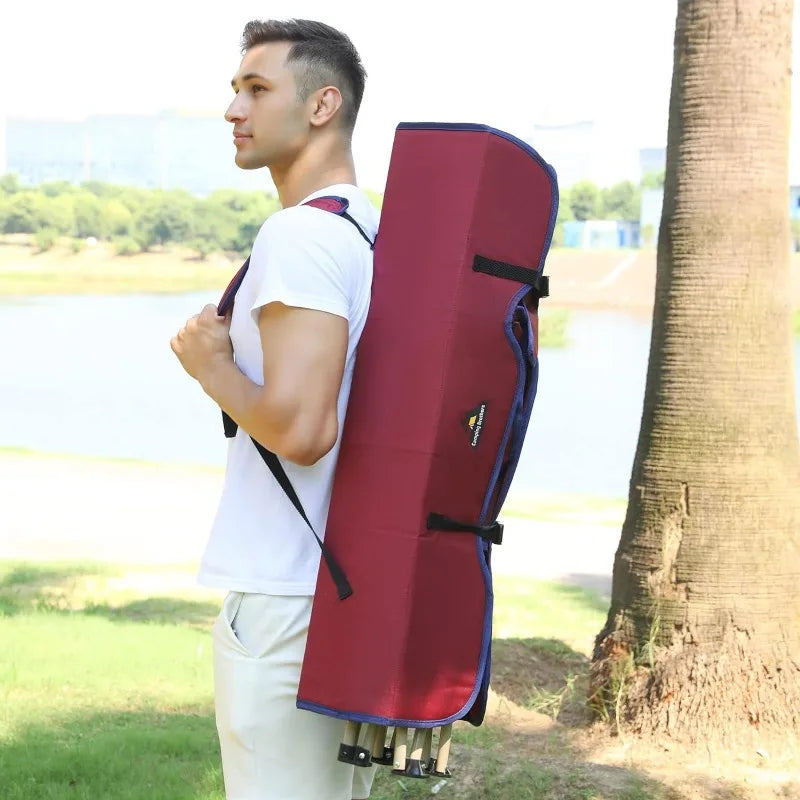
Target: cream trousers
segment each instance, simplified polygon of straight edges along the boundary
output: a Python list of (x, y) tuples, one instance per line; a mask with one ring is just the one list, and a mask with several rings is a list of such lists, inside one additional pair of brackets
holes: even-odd
[(213, 627), (215, 708), (227, 800), (362, 800), (369, 797), (375, 767), (358, 768), (337, 761), (338, 746), (344, 730), (344, 721), (296, 708), (296, 698), (313, 597), (307, 596), (283, 596), (229, 592)]

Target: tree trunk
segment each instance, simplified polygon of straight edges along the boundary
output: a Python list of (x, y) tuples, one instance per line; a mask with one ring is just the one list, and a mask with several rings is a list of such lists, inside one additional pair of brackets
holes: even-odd
[(642, 422), (632, 475), (627, 513), (615, 561), (611, 610), (597, 639), (592, 670), (592, 703), (628, 731), (705, 744), (779, 746), (800, 733), (800, 456), (795, 407), (789, 297), (788, 171), (792, 0), (678, 0), (664, 202), (659, 241), (653, 327)]

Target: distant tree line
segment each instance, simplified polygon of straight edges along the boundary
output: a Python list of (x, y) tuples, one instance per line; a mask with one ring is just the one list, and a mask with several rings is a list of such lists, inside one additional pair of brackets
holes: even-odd
[[(15, 175), (0, 176), (0, 233), (35, 233), (40, 249), (47, 249), (60, 237), (72, 237), (77, 250), (87, 237), (112, 241), (120, 254), (129, 254), (149, 250), (156, 246), (178, 244), (191, 248), (202, 258), (214, 251), (247, 253), (263, 221), (280, 208), (277, 198), (264, 192), (221, 189), (201, 199), (183, 190), (152, 190), (91, 181), (77, 185), (64, 181), (43, 183), (35, 187), (24, 187)], [(570, 220), (638, 220), (642, 189), (663, 186), (662, 172), (646, 174), (640, 185), (625, 180), (610, 187), (600, 187), (588, 180), (560, 189), (560, 199), (554, 245), (563, 244), (563, 222)], [(380, 208), (382, 195), (370, 192), (371, 199)]]
[(247, 253), (263, 221), (281, 207), (276, 197), (257, 191), (218, 190), (203, 199), (182, 190), (162, 191), (115, 185), (93, 181), (77, 185), (64, 181), (44, 183), (32, 188), (22, 186), (15, 175), (0, 176), (0, 233), (33, 233), (41, 249), (48, 249), (58, 237), (68, 236), (78, 243), (89, 237), (112, 241), (120, 254), (130, 254), (173, 243), (189, 247), (202, 257), (213, 251)]

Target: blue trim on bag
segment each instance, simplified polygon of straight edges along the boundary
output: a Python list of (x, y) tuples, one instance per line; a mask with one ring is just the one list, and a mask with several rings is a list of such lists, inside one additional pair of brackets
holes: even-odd
[(370, 723), (387, 726), (402, 727), (431, 728), (457, 721), (458, 717), (452, 717), (445, 720), (430, 721), (414, 720), (397, 720), (390, 718), (352, 712), (343, 712), (324, 705), (298, 699), (296, 703), (297, 708), (323, 714), (334, 718), (361, 723)]
[[(522, 349), (513, 332), (512, 326), (516, 312), (524, 296), (530, 291), (530, 287), (524, 286), (516, 292), (507, 308), (504, 324), (507, 339), (510, 343), (517, 362), (518, 373), (517, 384), (509, 415), (485, 496), (478, 524), (485, 525), (489, 514), (489, 505), (497, 483), (502, 466), (506, 449), (514, 428), (514, 424), (522, 403), (527, 374)], [(464, 707), (455, 715), (454, 719), (461, 718), (470, 711), (482, 690), (489, 657), (492, 627), (493, 609), (493, 583), (488, 558), (491, 551), (491, 544), (476, 536), (475, 544), (484, 582), (486, 594), (486, 605), (481, 646), (481, 656), (476, 674), (476, 682), (470, 697)]]
[(529, 368), (530, 381), (528, 390), (514, 424), (514, 431), (512, 435), (512, 448), (509, 454), (508, 466), (503, 485), (499, 491), (493, 515), (496, 517), (504, 503), (517, 468), (538, 388), (539, 362), (534, 353), (535, 347), (533, 330), (527, 308), (524, 317), (526, 321), (528, 335), (524, 352)]
[(505, 333), (516, 359), (518, 371), (517, 383), (504, 433), (500, 443), (495, 463), (490, 478), (487, 492), (480, 513), (479, 524), (485, 525), (489, 510), (488, 506), (495, 489), (515, 420), (523, 401), (523, 396), (526, 380), (526, 366), (522, 349), (513, 332), (512, 326), (517, 309), (525, 295), (530, 291), (530, 287), (526, 285), (519, 289), (512, 298), (507, 309), (504, 324)]

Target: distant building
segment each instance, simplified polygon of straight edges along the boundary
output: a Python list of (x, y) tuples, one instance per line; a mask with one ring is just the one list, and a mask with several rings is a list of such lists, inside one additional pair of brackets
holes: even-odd
[(572, 220), (562, 222), (564, 237), (563, 241), (565, 247), (585, 249), (612, 249), (632, 247), (640, 247), (639, 225), (638, 221), (592, 220), (580, 221)]
[(6, 158), (6, 119), (0, 114), (0, 175), (4, 175), (8, 173)]
[(4, 141), (0, 133), (0, 165), (4, 165), (4, 172), (16, 173), (24, 185), (35, 185), (47, 181), (64, 180), (74, 183), (92, 180), (128, 185), (164, 189), (182, 188), (196, 195), (205, 195), (219, 188), (271, 190), (273, 186), (268, 170), (240, 170), (233, 163), (234, 150), (230, 125), (220, 116), (202, 116), (165, 112), (157, 115), (95, 115), (80, 121), (68, 121), (10, 118), (6, 120)]
[(666, 163), (666, 150), (663, 146), (658, 148), (642, 148), (639, 152), (639, 159), (640, 181), (648, 174), (657, 173), (664, 171)]
[(793, 220), (800, 220), (800, 185), (790, 186), (790, 218)]
[(643, 189), (641, 193), (639, 222), (641, 235), (642, 245), (646, 247), (655, 246), (657, 242), (663, 203), (663, 188)]

